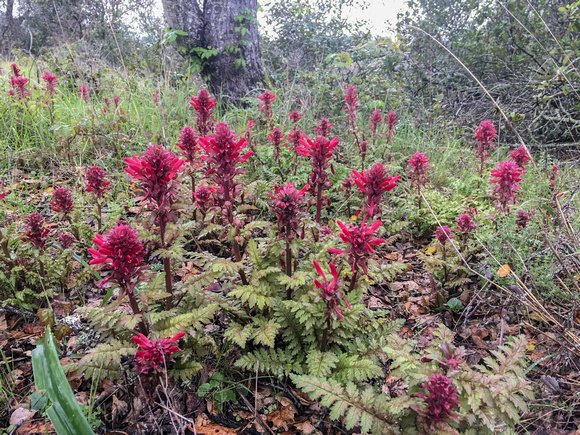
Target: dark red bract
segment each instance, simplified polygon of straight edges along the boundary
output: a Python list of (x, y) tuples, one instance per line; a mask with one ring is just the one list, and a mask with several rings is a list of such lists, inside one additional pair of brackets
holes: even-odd
[(294, 124), (296, 125), (302, 118), (302, 115), (297, 111), (293, 111), (289, 114), (288, 115), (293, 123)]
[(323, 279), (324, 284), (315, 279), (314, 281), (316, 288), (323, 290), (322, 298), (325, 302), (327, 306), (325, 313), (328, 317), (332, 311), (336, 312), (340, 318), (344, 319), (345, 318), (343, 314), (340, 310), (340, 302), (342, 299), (350, 310), (350, 305), (339, 290), (338, 275), (337, 269), (333, 263), (329, 264), (332, 277), (333, 277), (332, 281), (328, 283), (326, 276), (319, 264), (315, 259), (313, 263), (317, 272)]
[(489, 150), (495, 147), (494, 141), (497, 137), (497, 132), (494, 125), (490, 121), (484, 120), (480, 125), (475, 131), (475, 138), (478, 145), (476, 148), (477, 153), (479, 154), (480, 162), (480, 176), (482, 175), (485, 164), (486, 159), (490, 156)]
[(236, 188), (234, 178), (239, 174), (244, 172), (243, 168), (237, 167), (240, 163), (246, 162), (253, 152), (251, 151), (241, 154), (246, 145), (246, 140), (243, 138), (238, 139), (235, 133), (229, 129), (227, 123), (221, 122), (216, 125), (216, 133), (207, 136), (199, 138), (199, 144), (206, 153), (201, 157), (209, 164), (209, 169), (205, 174), (211, 176), (219, 188), (217, 195), (221, 205), (227, 201), (233, 200), (239, 193), (240, 187)]
[(444, 226), (438, 226), (434, 234), (434, 238), (435, 236), (439, 242), (443, 245), (452, 238), (454, 237), (451, 230), (447, 225)]
[(186, 161), (191, 167), (195, 166), (197, 158), (197, 152), (199, 148), (198, 143), (198, 137), (195, 132), (193, 128), (189, 126), (186, 126), (180, 131), (179, 142), (175, 144), (181, 149), (180, 154), (184, 157)]
[(35, 212), (28, 215), (25, 219), (25, 236), (20, 239), (25, 242), (28, 242), (41, 251), (42, 251), (48, 239), (48, 235), (51, 230), (45, 226), (45, 220), (43, 216)]
[(457, 231), (465, 236), (470, 233), (474, 232), (477, 228), (477, 225), (474, 223), (473, 218), (470, 214), (462, 214), (456, 219), (457, 225)]
[(429, 181), (426, 175), (426, 171), (432, 167), (427, 163), (431, 160), (423, 153), (417, 151), (408, 161), (408, 166), (411, 171), (410, 176), (411, 188), (415, 187), (419, 193), (421, 187), (425, 186), (428, 181)]
[(272, 103), (276, 100), (276, 96), (270, 93), (269, 90), (265, 90), (263, 94), (258, 98), (262, 103), (260, 106), (259, 110), (264, 114), (264, 118), (268, 121), (272, 118), (273, 114), (272, 109)]
[(274, 149), (274, 158), (276, 163), (278, 164), (281, 145), (285, 144), (285, 140), (284, 133), (278, 128), (274, 128), (270, 134), (267, 137), (270, 141)]
[(421, 383), (422, 387), (426, 389), (429, 393), (428, 395), (423, 393), (416, 393), (417, 397), (423, 398), (428, 403), (428, 413), (427, 417), (429, 424), (434, 424), (449, 418), (457, 422), (457, 418), (453, 415), (452, 409), (459, 404), (459, 397), (457, 394), (458, 388), (452, 385), (452, 379), (440, 374), (436, 374), (428, 377), (429, 383)]
[(148, 267), (143, 260), (145, 253), (142, 245), (139, 240), (137, 232), (123, 221), (119, 221), (112, 230), (104, 236), (97, 234), (92, 241), (99, 247), (98, 250), (90, 248), (88, 251), (94, 258), (88, 264), (103, 264), (100, 270), (113, 272), (108, 277), (97, 284), (102, 286), (109, 281), (116, 283), (125, 291), (131, 291), (136, 282), (141, 278), (144, 270)]
[(72, 210), (73, 202), (73, 196), (69, 189), (62, 187), (54, 190), (52, 195), (52, 199), (51, 203), (53, 211), (57, 213), (62, 213), (65, 215), (69, 214)]
[(328, 118), (322, 118), (319, 122), (318, 126), (314, 129), (322, 136), (327, 137), (331, 134), (331, 128), (334, 124), (335, 123), (330, 123)]
[(196, 112), (196, 123), (199, 136), (204, 136), (212, 131), (215, 120), (212, 114), (213, 109), (217, 104), (216, 99), (212, 97), (206, 89), (201, 89), (198, 93), (197, 97), (192, 97), (190, 103), (194, 108)]
[(382, 115), (382, 113), (380, 109), (376, 109), (371, 113), (370, 118), (369, 129), (371, 130), (373, 137), (374, 137), (379, 135), (378, 130), (379, 125), (382, 121), (383, 120)]
[(491, 177), (490, 184), (497, 184), (491, 193), (495, 200), (498, 209), (509, 215), (509, 205), (514, 204), (517, 202), (515, 198), (521, 188), (518, 184), (522, 180), (521, 175), (524, 173), (519, 168), (516, 162), (510, 160), (498, 163), (497, 168), (491, 171)]
[(280, 237), (283, 239), (292, 239), (296, 236), (301, 219), (306, 214), (302, 209), (306, 202), (303, 197), (305, 193), (308, 189), (309, 185), (304, 186), (300, 191), (296, 189), (294, 183), (288, 183), (279, 187), (275, 187), (275, 194), (269, 193), (271, 198), (270, 205), (271, 207), (270, 212), (277, 216), (277, 224), (280, 230)]
[(111, 189), (110, 183), (112, 182), (105, 179), (106, 173), (104, 169), (99, 166), (93, 166), (88, 168), (85, 174), (85, 178), (87, 183), (85, 190), (87, 192), (92, 192), (95, 198), (102, 198), (105, 192)]
[(79, 87), (79, 98), (83, 100), (87, 103), (91, 102), (90, 101), (90, 88), (89, 88), (83, 84), (82, 83)]
[(165, 363), (174, 361), (169, 357), (173, 354), (181, 350), (176, 344), (185, 334), (185, 332), (181, 332), (172, 337), (155, 340), (150, 340), (144, 335), (140, 333), (132, 338), (135, 343), (140, 346), (142, 350), (136, 352), (136, 363), (139, 374), (147, 375), (154, 371), (162, 372), (165, 367)]
[(358, 188), (362, 192), (367, 196), (365, 208), (366, 212), (369, 216), (373, 216), (376, 207), (387, 199), (382, 196), (387, 192), (392, 190), (397, 186), (396, 181), (401, 177), (399, 176), (392, 177), (385, 175), (389, 172), (382, 163), (377, 163), (370, 168), (372, 169), (360, 173), (353, 169), (353, 177)]
[(514, 160), (520, 169), (524, 170), (526, 165), (528, 165), (531, 159), (525, 147), (521, 146), (514, 150), (509, 153), (510, 157)]
[(352, 268), (353, 272), (358, 268), (363, 270), (366, 275), (367, 273), (368, 257), (374, 253), (373, 246), (377, 246), (383, 243), (385, 239), (376, 238), (373, 235), (381, 225), (381, 221), (377, 220), (370, 226), (365, 223), (365, 218), (360, 226), (356, 225), (351, 225), (348, 227), (340, 221), (337, 221), (337, 224), (342, 231), (340, 235), (343, 242), (350, 246), (346, 249), (329, 248), (328, 252), (336, 254), (348, 254), (348, 261)]
[(56, 94), (56, 88), (58, 85), (58, 81), (57, 76), (54, 75), (48, 72), (45, 72), (45, 73), (42, 77), (46, 84), (46, 93), (50, 96), (52, 96)]
[(14, 76), (10, 78), (10, 84), (12, 89), (9, 93), (13, 96), (20, 100), (25, 99), (32, 94), (28, 91), (28, 85), (29, 79), (21, 76), (14, 77)]
[(357, 118), (356, 110), (358, 106), (358, 97), (356, 89), (353, 85), (348, 85), (345, 91), (345, 97), (344, 95), (347, 108), (343, 108), (343, 110), (347, 110), (348, 115), (347, 123), (348, 122), (354, 123)]

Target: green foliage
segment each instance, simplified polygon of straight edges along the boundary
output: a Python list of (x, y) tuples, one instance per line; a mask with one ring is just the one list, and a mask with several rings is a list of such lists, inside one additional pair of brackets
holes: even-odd
[(78, 374), (97, 381), (106, 378), (112, 380), (119, 379), (121, 371), (121, 357), (129, 355), (134, 355), (136, 350), (133, 344), (126, 344), (118, 340), (113, 339), (106, 343), (101, 343), (91, 350), (76, 363), (69, 366), (68, 370), (76, 370)]

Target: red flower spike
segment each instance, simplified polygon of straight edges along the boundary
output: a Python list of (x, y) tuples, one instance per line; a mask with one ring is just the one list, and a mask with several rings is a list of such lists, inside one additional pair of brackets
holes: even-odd
[(300, 190), (296, 189), (294, 183), (288, 183), (279, 187), (275, 187), (275, 194), (269, 193), (271, 198), (270, 205), (271, 207), (270, 212), (277, 215), (277, 224), (280, 230), (281, 239), (290, 240), (298, 235), (298, 228), (302, 218), (306, 213), (301, 208), (306, 202), (303, 197), (310, 185), (305, 186)]
[(350, 244), (348, 248), (344, 250), (329, 247), (328, 252), (336, 254), (348, 254), (348, 261), (354, 273), (356, 268), (362, 269), (365, 274), (367, 274), (368, 257), (374, 253), (372, 247), (382, 244), (385, 240), (374, 237), (373, 235), (381, 225), (381, 221), (377, 220), (370, 227), (365, 223), (366, 217), (360, 226), (354, 225), (348, 227), (340, 221), (336, 221), (341, 231), (340, 237), (344, 243)]
[(52, 194), (52, 200), (50, 203), (54, 212), (58, 213), (62, 213), (65, 215), (69, 214), (72, 210), (73, 202), (73, 196), (69, 189), (62, 187), (54, 190)]
[(12, 73), (15, 77), (19, 77), (22, 75), (20, 74), (21, 70), (17, 67), (17, 65), (13, 63), (11, 66)]
[(287, 148), (291, 151), (296, 152), (296, 148), (301, 145), (300, 144), (300, 140), (302, 140), (304, 136), (304, 134), (301, 129), (298, 129), (291, 131), (288, 135), (289, 142), (287, 142)]
[(62, 249), (67, 249), (71, 248), (74, 240), (74, 238), (71, 234), (65, 233), (64, 233), (60, 235), (60, 242)]
[(52, 96), (56, 94), (56, 88), (58, 85), (58, 81), (57, 76), (54, 75), (48, 72), (45, 72), (45, 73), (42, 77), (46, 84), (46, 93), (50, 96)]
[(347, 122), (351, 122), (353, 123), (357, 120), (356, 110), (358, 106), (358, 97), (356, 89), (353, 85), (348, 85), (345, 91), (345, 96), (346, 108), (342, 108), (348, 112), (348, 118)]
[(279, 160), (280, 148), (285, 142), (284, 133), (278, 128), (274, 128), (271, 133), (267, 136), (274, 148), (274, 158), (277, 164)]
[(510, 156), (516, 163), (521, 170), (524, 170), (526, 165), (528, 165), (531, 159), (525, 147), (521, 146), (514, 150), (509, 153)]
[(273, 117), (272, 104), (276, 99), (276, 96), (272, 94), (267, 90), (258, 98), (262, 103), (259, 109), (263, 114), (266, 121), (270, 121)]
[(212, 202), (211, 197), (216, 190), (215, 188), (203, 185), (200, 185), (193, 194), (196, 200), (197, 205), (203, 210), (208, 210), (209, 206), (213, 205), (213, 200)]
[(380, 109), (376, 109), (371, 113), (370, 117), (370, 121), (372, 121), (368, 124), (369, 128), (372, 132), (373, 137), (380, 135), (376, 132), (378, 132), (378, 128), (383, 119), (382, 117), (382, 113)]
[(382, 163), (376, 163), (370, 170), (360, 173), (353, 169), (353, 177), (359, 190), (367, 195), (366, 208), (367, 214), (373, 217), (375, 208), (377, 206), (387, 199), (382, 196), (387, 192), (392, 190), (397, 186), (396, 182), (401, 176), (390, 177), (385, 175), (389, 172)]
[(431, 160), (423, 153), (417, 152), (408, 160), (409, 169), (411, 170), (410, 177), (411, 188), (415, 187), (417, 190), (417, 192), (420, 192), (420, 188), (425, 186), (428, 181), (429, 181), (426, 175), (426, 171), (432, 167), (427, 163)]
[(125, 291), (132, 290), (133, 286), (142, 278), (143, 273), (148, 267), (144, 261), (145, 251), (138, 238), (137, 232), (123, 221), (119, 221), (112, 230), (104, 236), (97, 234), (92, 241), (98, 246), (98, 250), (90, 248), (88, 251), (94, 258), (88, 264), (103, 264), (101, 270), (113, 272), (106, 278), (98, 283), (99, 287), (110, 281), (116, 283)]
[(153, 99), (153, 103), (156, 105), (158, 105), (160, 100), (159, 99), (159, 95), (155, 92), (154, 91), (152, 95)]
[(79, 98), (83, 100), (87, 103), (91, 102), (90, 101), (90, 88), (89, 88), (83, 84), (82, 83), (79, 87)]
[(201, 89), (198, 93), (197, 97), (192, 97), (190, 103), (196, 111), (196, 125), (199, 136), (204, 136), (210, 133), (213, 129), (215, 119), (212, 114), (213, 109), (217, 104), (216, 99), (211, 97), (210, 93), (205, 89)]
[(50, 229), (45, 227), (45, 220), (43, 216), (35, 212), (30, 214), (25, 218), (25, 222), (26, 228), (25, 237), (22, 237), (21, 240), (29, 243), (39, 250), (42, 251), (47, 241)]
[(495, 147), (494, 141), (497, 137), (497, 132), (495, 128), (494, 124), (486, 120), (481, 123), (479, 127), (475, 131), (475, 138), (478, 145), (476, 148), (477, 153), (479, 154), (480, 162), (480, 176), (482, 175), (485, 164), (486, 159), (490, 157), (489, 150)]
[(336, 149), (339, 142), (337, 138), (329, 140), (321, 136), (316, 136), (313, 142), (308, 136), (304, 135), (302, 140), (300, 140), (301, 146), (296, 147), (296, 151), (301, 155), (307, 157), (311, 157), (312, 171), (310, 177), (310, 183), (312, 186), (320, 184), (325, 188), (329, 188), (331, 185), (329, 181), (329, 174), (325, 171), (330, 167), (329, 160), (332, 156), (332, 151)]
[(450, 228), (447, 225), (443, 226), (438, 226), (434, 234), (434, 235), (442, 245), (446, 245), (444, 244), (449, 240), (454, 237)]
[(296, 125), (302, 118), (302, 115), (297, 111), (293, 111), (289, 114), (288, 115), (293, 123), (294, 124)]
[(185, 332), (181, 332), (170, 338), (166, 338), (153, 341), (148, 339), (146, 336), (140, 333), (136, 336), (132, 337), (133, 340), (142, 350), (136, 352), (136, 363), (139, 375), (148, 375), (151, 371), (155, 371), (159, 372), (163, 371), (165, 367), (165, 363), (175, 361), (169, 356), (182, 350), (175, 344), (185, 335)]
[(180, 131), (179, 142), (175, 144), (182, 150), (180, 153), (191, 167), (195, 166), (197, 158), (197, 152), (199, 148), (198, 143), (198, 137), (195, 132), (193, 128), (189, 126), (186, 126)]
[(524, 173), (519, 168), (516, 162), (510, 160), (498, 163), (496, 169), (492, 170), (490, 184), (497, 183), (497, 184), (491, 193), (495, 200), (498, 209), (509, 215), (509, 205), (517, 202), (515, 198), (521, 188), (518, 184), (522, 180), (521, 175)]
[(339, 189), (344, 192), (347, 197), (350, 197), (352, 190), (356, 183), (355, 182), (355, 178), (353, 177), (346, 177), (341, 184), (343, 186)]
[(239, 186), (235, 186), (234, 179), (236, 175), (244, 173), (244, 169), (235, 167), (240, 163), (246, 162), (253, 153), (253, 151), (249, 151), (244, 154), (242, 152), (246, 145), (246, 140), (243, 138), (238, 139), (235, 133), (229, 129), (227, 123), (221, 122), (216, 125), (216, 133), (207, 136), (199, 138), (199, 144), (206, 153), (201, 158), (207, 162), (210, 168), (206, 173), (207, 176), (211, 175), (215, 182), (219, 186), (218, 197), (221, 206), (224, 202), (231, 200), (239, 194)]
[(388, 134), (389, 141), (394, 140), (394, 138), (396, 134), (394, 130), (394, 128), (396, 125), (398, 121), (396, 112), (390, 110), (387, 114), (386, 121), (389, 129)]
[(170, 220), (169, 211), (170, 206), (175, 202), (177, 195), (175, 183), (175, 179), (184, 162), (162, 146), (157, 144), (151, 144), (148, 150), (146, 151), (138, 158), (134, 155), (130, 158), (124, 158), (125, 161), (129, 166), (124, 170), (133, 177), (141, 181), (139, 187), (143, 190), (147, 192), (143, 200), (149, 202), (159, 214), (159, 218), (163, 219)]
[(328, 118), (322, 118), (319, 122), (318, 126), (315, 129), (320, 135), (324, 137), (328, 137), (331, 133), (331, 128), (334, 124), (335, 123), (330, 123)]
[(112, 186), (110, 186), (111, 181), (105, 180), (106, 174), (105, 170), (98, 166), (93, 166), (86, 170), (85, 177), (87, 184), (85, 191), (88, 192), (92, 192), (97, 199), (103, 197), (105, 191), (110, 190)]
[(113, 101), (116, 109), (120, 108), (119, 107), (120, 97), (116, 95), (114, 96), (113, 97)]
[(331, 312), (335, 311), (341, 319), (345, 318), (340, 309), (340, 301), (343, 300), (348, 308), (351, 308), (348, 302), (339, 290), (338, 273), (334, 263), (329, 264), (332, 277), (333, 277), (332, 281), (328, 283), (326, 276), (319, 264), (315, 259), (313, 263), (318, 274), (322, 277), (324, 282), (323, 284), (317, 280), (314, 280), (316, 288), (323, 290), (322, 298), (325, 302), (327, 306), (325, 313), (328, 317)]
[(13, 89), (8, 93), (15, 97), (19, 100), (25, 99), (32, 94), (28, 91), (28, 85), (29, 79), (21, 76), (16, 76), (15, 78), (13, 75), (10, 79), (10, 85)]
[(474, 232), (477, 228), (477, 225), (474, 223), (473, 218), (470, 214), (462, 214), (456, 219), (457, 225), (457, 231), (465, 236), (470, 233)]
[(452, 379), (440, 374), (436, 374), (428, 377), (430, 383), (421, 383), (422, 387), (428, 391), (429, 395), (422, 393), (417, 393), (416, 396), (425, 400), (428, 405), (428, 409), (427, 420), (430, 425), (435, 424), (448, 418), (454, 421), (458, 421), (452, 410), (456, 406), (459, 404), (459, 397), (457, 394), (458, 388), (452, 385)]

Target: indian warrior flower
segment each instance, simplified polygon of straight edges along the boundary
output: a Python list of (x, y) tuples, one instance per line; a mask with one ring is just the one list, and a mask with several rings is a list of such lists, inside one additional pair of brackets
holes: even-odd
[(521, 188), (518, 184), (522, 179), (521, 177), (523, 173), (519, 168), (516, 162), (511, 160), (509, 161), (499, 162), (496, 168), (491, 171), (491, 177), (490, 184), (496, 184), (491, 193), (495, 200), (498, 209), (509, 215), (509, 206), (517, 202), (515, 198)]
[(52, 199), (51, 203), (53, 211), (57, 213), (61, 213), (67, 215), (72, 212), (73, 202), (73, 196), (69, 189), (62, 187), (54, 190), (52, 194)]
[(45, 220), (43, 216), (35, 212), (28, 215), (25, 219), (25, 236), (20, 238), (23, 242), (28, 242), (40, 251), (43, 251), (45, 245), (48, 239), (48, 235), (51, 230), (45, 226)]
[(441, 374), (436, 374), (428, 377), (429, 383), (421, 383), (422, 387), (426, 389), (429, 394), (421, 393), (416, 393), (416, 396), (425, 400), (428, 406), (427, 419), (430, 424), (435, 424), (448, 418), (458, 423), (457, 418), (453, 412), (453, 408), (459, 404), (459, 397), (457, 393), (458, 389), (452, 384), (452, 380), (446, 376)]
[(197, 97), (192, 97), (190, 104), (195, 109), (196, 115), (196, 119), (197, 133), (201, 136), (205, 136), (213, 130), (215, 119), (212, 114), (213, 109), (217, 104), (216, 99), (211, 97), (210, 93), (205, 89), (201, 89), (198, 93)]
[(494, 141), (497, 137), (497, 132), (495, 128), (494, 124), (489, 121), (485, 120), (480, 125), (475, 131), (475, 137), (477, 145), (476, 150), (479, 156), (480, 162), (480, 166), (479, 173), (481, 177), (486, 160), (490, 155), (488, 151), (495, 147)]
[(106, 191), (111, 189), (111, 181), (106, 180), (106, 171), (102, 167), (98, 166), (90, 166), (85, 173), (86, 186), (84, 191), (89, 192), (93, 194), (95, 198), (102, 198)]
[(180, 332), (173, 337), (154, 340), (148, 339), (145, 335), (140, 333), (136, 336), (132, 337), (132, 340), (143, 349), (136, 352), (136, 363), (139, 374), (149, 375), (153, 371), (159, 372), (163, 371), (167, 362), (173, 362), (171, 355), (182, 350), (176, 345), (186, 332)]
[(401, 177), (399, 176), (392, 177), (385, 175), (389, 172), (382, 163), (376, 163), (371, 169), (360, 173), (353, 169), (353, 177), (359, 190), (367, 196), (365, 206), (366, 212), (369, 216), (373, 216), (375, 211), (375, 207), (379, 206), (382, 202), (387, 201), (383, 194), (396, 188), (396, 181)]
[(275, 187), (275, 194), (269, 193), (271, 198), (270, 205), (271, 207), (270, 212), (277, 216), (277, 225), (280, 230), (280, 236), (284, 239), (293, 239), (297, 234), (301, 219), (306, 213), (301, 209), (305, 204), (304, 195), (308, 189), (309, 185), (304, 186), (301, 190), (296, 189), (294, 183), (288, 183), (279, 187)]
[(344, 301), (349, 310), (350, 306), (347, 300), (339, 290), (340, 286), (338, 280), (338, 273), (334, 263), (329, 263), (330, 270), (332, 277), (332, 281), (329, 283), (325, 274), (317, 261), (315, 259), (313, 263), (317, 272), (323, 278), (323, 284), (318, 280), (314, 280), (315, 286), (323, 291), (322, 298), (325, 302), (327, 306), (325, 313), (328, 317), (334, 311), (339, 317), (343, 319), (345, 318), (340, 309), (340, 300)]

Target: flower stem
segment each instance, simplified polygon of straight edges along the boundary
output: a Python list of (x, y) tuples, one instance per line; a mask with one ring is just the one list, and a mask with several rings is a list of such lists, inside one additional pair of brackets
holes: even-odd
[(327, 315), (327, 326), (323, 333), (321, 345), (321, 352), (325, 352), (328, 340), (328, 336), (330, 328), (331, 328), (330, 315)]
[(320, 223), (321, 214), (322, 198), (322, 184), (318, 183), (317, 190), (316, 211), (316, 223)]
[[(234, 240), (233, 246), (233, 250), (235, 258), (237, 262), (241, 262), (243, 260), (242, 259), (238, 242)], [(244, 269), (240, 269), (239, 274), (243, 284), (248, 285), (249, 283), (246, 276)]]

